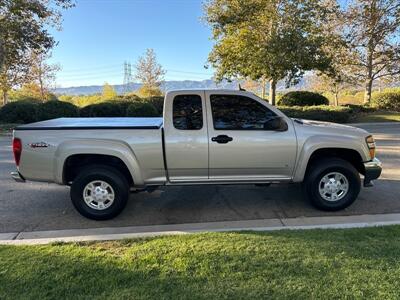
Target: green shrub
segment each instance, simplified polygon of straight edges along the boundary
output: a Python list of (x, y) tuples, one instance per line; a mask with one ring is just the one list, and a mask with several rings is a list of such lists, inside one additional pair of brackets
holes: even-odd
[(125, 116), (126, 112), (123, 105), (122, 106), (120, 102), (115, 101), (111, 102), (105, 102), (94, 104), (89, 105), (84, 107), (80, 109), (80, 116), (83, 117), (121, 117)]
[(39, 103), (38, 101), (24, 100), (19, 101), (11, 102), (3, 106), (0, 110), (0, 120), (5, 123), (29, 123), (37, 121), (37, 114)]
[(140, 101), (142, 100), (139, 96), (134, 93), (128, 93), (126, 94), (125, 94), (121, 96), (123, 100), (130, 101)]
[(143, 101), (147, 102), (153, 105), (156, 109), (160, 117), (163, 113), (164, 97), (160, 96), (155, 96), (153, 97), (145, 98)]
[(279, 102), (279, 105), (286, 106), (304, 106), (323, 105), (327, 105), (329, 104), (329, 100), (324, 96), (320, 94), (312, 92), (306, 91), (292, 91), (294, 92), (289, 92), (283, 95)]
[(105, 101), (102, 97), (101, 95), (95, 94), (96, 95), (91, 95), (83, 96), (85, 95), (79, 96), (72, 96), (66, 95), (60, 96), (60, 100), (64, 101), (69, 102), (79, 107), (84, 107), (93, 104), (101, 103)]
[(120, 106), (121, 111), (123, 114), (123, 116), (125, 116), (129, 106), (133, 103), (137, 102), (136, 101), (130, 100), (119, 100), (114, 102), (112, 102)]
[(151, 103), (145, 102), (133, 102), (128, 108), (126, 114), (127, 117), (155, 117), (159, 116), (159, 114), (157, 110)]
[(79, 112), (78, 108), (74, 105), (70, 103), (56, 100), (52, 100), (54, 101), (50, 101), (39, 104), (37, 114), (37, 119), (40, 120), (45, 120), (63, 117), (77, 117), (79, 116)]
[(308, 106), (310, 107), (296, 106), (288, 107), (282, 106), (278, 108), (289, 117), (294, 118), (314, 120), (339, 123), (345, 123), (349, 122), (352, 116), (352, 112), (351, 108), (346, 107), (342, 107), (328, 106), (323, 105), (319, 106)]
[(381, 109), (391, 110), (396, 111), (400, 111), (400, 90), (399, 92), (393, 91), (384, 91), (386, 92), (378, 93), (374, 94), (371, 102), (372, 106)]
[(371, 113), (376, 111), (377, 109), (374, 107), (373, 107), (366, 105), (347, 104), (346, 104), (345, 107), (347, 107), (351, 109), (352, 111), (352, 113), (357, 113), (355, 114), (362, 113)]

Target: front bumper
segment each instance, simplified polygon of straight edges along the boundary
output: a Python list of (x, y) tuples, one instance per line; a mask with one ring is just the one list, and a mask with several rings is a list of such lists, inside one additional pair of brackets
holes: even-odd
[(365, 175), (364, 173), (364, 187), (368, 187), (373, 185), (371, 181), (378, 178), (381, 174), (382, 170), (382, 163), (376, 158), (375, 157), (372, 161), (364, 162)]
[(25, 182), (25, 178), (17, 171), (13, 172), (11, 172), (11, 177), (17, 182)]

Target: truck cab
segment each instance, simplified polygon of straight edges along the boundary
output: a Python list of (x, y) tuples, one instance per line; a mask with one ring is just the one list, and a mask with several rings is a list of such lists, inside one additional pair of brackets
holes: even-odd
[(294, 126), (291, 120), (278, 110), (251, 93), (240, 91), (210, 91), (188, 91), (183, 94), (181, 90), (167, 93), (164, 108), (165, 151), (168, 174), (168, 178), (171, 183), (198, 182), (247, 182), (288, 181), (292, 178), (297, 152), (297, 142)]

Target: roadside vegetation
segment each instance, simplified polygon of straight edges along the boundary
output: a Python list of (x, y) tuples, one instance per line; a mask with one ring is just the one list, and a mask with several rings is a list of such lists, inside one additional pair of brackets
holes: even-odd
[(367, 298), (394, 299), (398, 297), (400, 286), (400, 226), (357, 229), (259, 232), (215, 233), (172, 236), (112, 242), (44, 245), (38, 246), (0, 246), (0, 299), (41, 299), (77, 298), (120, 299), (124, 298), (137, 299), (305, 299), (313, 298), (320, 299)]
[[(62, 117), (157, 117), (162, 116), (163, 108), (163, 96), (140, 97), (136, 94), (130, 93), (123, 95), (117, 95), (111, 86), (105, 84), (103, 93), (98, 95), (82, 96), (60, 96), (59, 100), (54, 94), (54, 99), (43, 102), (32, 95), (28, 96), (21, 93), (15, 93), (17, 98), (0, 108), (0, 123), (9, 123), (20, 124)], [(290, 117), (295, 118), (341, 123), (363, 122), (400, 121), (400, 89), (388, 89), (381, 92), (375, 92), (370, 105), (354, 104), (349, 104), (337, 106), (329, 105), (330, 101), (328, 97), (314, 92), (300, 91), (289, 92), (277, 97), (277, 107)]]

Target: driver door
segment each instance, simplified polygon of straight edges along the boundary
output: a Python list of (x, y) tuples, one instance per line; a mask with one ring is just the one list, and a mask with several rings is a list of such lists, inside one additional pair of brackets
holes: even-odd
[(229, 92), (220, 92), (206, 91), (209, 144), (209, 180), (233, 181), (260, 180), (277, 180), (288, 179), (292, 177), (295, 162), (297, 142), (291, 119), (284, 117), (289, 129), (285, 131), (268, 130), (264, 124), (275, 117), (284, 115), (277, 110), (269, 107), (266, 102), (249, 93), (237, 94), (229, 94)]

